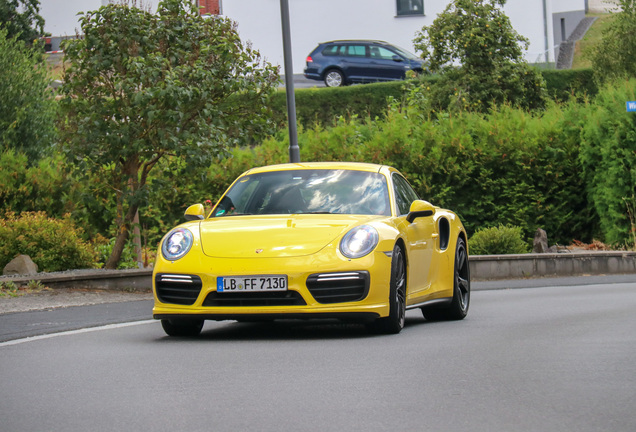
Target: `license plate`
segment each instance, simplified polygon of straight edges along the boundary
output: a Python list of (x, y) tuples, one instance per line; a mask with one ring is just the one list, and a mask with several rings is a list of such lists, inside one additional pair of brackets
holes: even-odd
[(254, 275), (252, 276), (228, 277), (217, 277), (217, 292), (252, 292), (283, 291), (287, 291), (287, 276), (283, 275)]

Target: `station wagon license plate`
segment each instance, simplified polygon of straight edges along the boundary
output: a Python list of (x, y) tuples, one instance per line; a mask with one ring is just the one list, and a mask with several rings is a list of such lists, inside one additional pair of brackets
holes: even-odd
[(217, 292), (256, 292), (279, 291), (287, 291), (287, 275), (253, 275), (251, 276), (229, 277), (217, 277)]

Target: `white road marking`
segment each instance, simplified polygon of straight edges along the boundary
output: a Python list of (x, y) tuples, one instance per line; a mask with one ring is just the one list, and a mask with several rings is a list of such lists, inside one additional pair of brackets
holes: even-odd
[(159, 322), (156, 320), (146, 320), (140, 321), (116, 324), (111, 324), (97, 327), (93, 327), (75, 330), (48, 334), (35, 336), (19, 339), (4, 342), (0, 342), (0, 347), (16, 345), (28, 342), (31, 342), (55, 337), (71, 335), (91, 332), (121, 328)]

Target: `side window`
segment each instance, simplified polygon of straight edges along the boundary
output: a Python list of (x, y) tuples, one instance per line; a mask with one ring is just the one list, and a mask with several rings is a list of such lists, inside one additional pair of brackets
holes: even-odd
[(397, 174), (393, 174), (392, 178), (393, 182), (394, 192), (398, 209), (398, 212), (400, 216), (408, 214), (411, 205), (413, 201), (419, 199), (417, 195), (408, 182), (401, 176)]
[[(372, 57), (381, 58), (379, 59), (388, 60), (392, 60), (394, 56), (398, 55), (397, 54), (383, 47), (371, 47)], [(376, 53), (374, 56), (374, 52)]]
[(366, 47), (363, 45), (348, 45), (347, 48), (347, 54), (348, 56), (357, 57), (365, 57), (366, 55)]
[(397, 4), (397, 16), (412, 15), (424, 15), (424, 0), (396, 0)]

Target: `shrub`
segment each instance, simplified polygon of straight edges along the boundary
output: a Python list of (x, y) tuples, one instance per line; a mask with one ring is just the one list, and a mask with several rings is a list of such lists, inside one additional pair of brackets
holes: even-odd
[(11, 211), (18, 214), (27, 211), (36, 211), (46, 209), (47, 215), (60, 217), (64, 214), (71, 211), (74, 205), (73, 200), (70, 196), (73, 188), (80, 185), (74, 183), (69, 175), (69, 171), (63, 157), (59, 154), (44, 158), (31, 165), (27, 154), (13, 149), (6, 149), (0, 152), (0, 213)]
[(636, 114), (626, 111), (626, 101), (636, 101), (636, 79), (619, 81), (602, 89), (589, 110), (583, 129), (580, 158), (590, 200), (598, 214), (604, 242), (614, 245), (634, 244), (636, 179)]
[(520, 227), (499, 225), (495, 227), (480, 229), (469, 239), (469, 250), (471, 255), (489, 255), (512, 254), (520, 254), (529, 252), (529, 246), (522, 238), (522, 230)]
[[(99, 239), (95, 241), (95, 248), (97, 256), (98, 266), (102, 268), (104, 264), (110, 256), (116, 239), (112, 238), (108, 240), (98, 235)], [(135, 251), (135, 245), (130, 241), (125, 244), (117, 269), (130, 269), (137, 268), (137, 259)]]
[(93, 249), (90, 244), (81, 239), (81, 230), (75, 227), (69, 216), (62, 220), (48, 218), (44, 212), (27, 212), (18, 216), (14, 213), (8, 212), (4, 219), (0, 219), (0, 268), (2, 268), (17, 255), (22, 254), (28, 255), (37, 264), (40, 271), (49, 272), (93, 267), (96, 259)]

